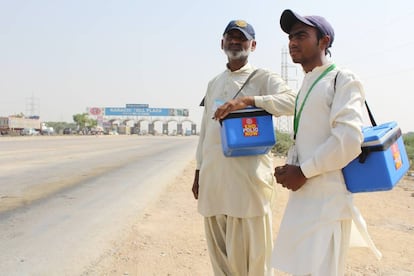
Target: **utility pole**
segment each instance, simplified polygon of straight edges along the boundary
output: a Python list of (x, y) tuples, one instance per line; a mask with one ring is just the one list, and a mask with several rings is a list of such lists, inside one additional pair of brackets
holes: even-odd
[[(297, 78), (291, 79), (289, 76), (289, 71), (293, 71), (291, 70), (294, 69), (296, 77), (297, 77), (297, 69), (294, 65), (288, 64), (288, 50), (284, 47), (281, 51), (281, 76), (282, 78), (290, 88), (297, 90), (297, 82), (298, 82)], [(293, 116), (281, 116), (276, 118), (276, 129), (281, 132), (288, 133), (292, 133), (293, 131)]]
[(40, 107), (39, 102), (39, 98), (34, 97), (34, 95), (30, 96), (32, 97), (26, 99), (26, 117), (40, 116), (39, 111)]

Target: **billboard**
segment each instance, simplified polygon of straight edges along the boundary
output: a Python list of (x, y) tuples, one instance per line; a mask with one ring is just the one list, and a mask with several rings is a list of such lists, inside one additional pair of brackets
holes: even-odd
[(113, 107), (104, 107), (103, 110), (103, 115), (106, 116), (178, 116), (189, 117), (189, 109), (162, 108), (135, 108)]
[(102, 116), (104, 111), (104, 109), (99, 107), (89, 107), (88, 109), (87, 107), (87, 111), (90, 115), (97, 116)]

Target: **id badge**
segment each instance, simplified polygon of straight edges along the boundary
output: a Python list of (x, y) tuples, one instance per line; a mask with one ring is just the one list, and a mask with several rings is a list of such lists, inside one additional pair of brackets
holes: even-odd
[(214, 115), (215, 112), (218, 108), (219, 107), (225, 103), (225, 101), (220, 99), (215, 99), (214, 102), (214, 106), (213, 104), (212, 111)]
[(286, 161), (287, 164), (299, 166), (299, 163), (297, 149), (295, 144), (294, 144), (289, 148)]

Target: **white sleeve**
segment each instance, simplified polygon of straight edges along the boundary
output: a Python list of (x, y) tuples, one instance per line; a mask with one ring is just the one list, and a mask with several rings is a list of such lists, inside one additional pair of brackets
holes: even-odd
[(362, 130), (363, 112), (365, 97), (363, 88), (361, 83), (352, 73), (341, 71), (338, 76), (329, 119), (330, 129), (330, 136), (321, 145), (316, 148), (313, 156), (301, 163), (301, 168), (305, 176), (309, 178), (325, 172), (341, 169), (347, 165), (351, 161), (361, 153), (361, 144), (363, 140)]

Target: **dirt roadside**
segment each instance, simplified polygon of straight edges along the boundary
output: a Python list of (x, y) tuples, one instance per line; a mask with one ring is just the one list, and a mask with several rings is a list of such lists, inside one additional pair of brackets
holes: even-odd
[[(100, 260), (89, 269), (84, 275), (190, 275), (213, 275), (210, 265), (203, 228), (202, 218), (197, 212), (196, 202), (193, 198), (191, 192), (195, 164), (193, 160), (185, 169), (182, 174), (169, 184), (167, 190), (150, 206), (136, 220), (124, 233), (123, 238), (112, 243), (111, 250), (105, 253)], [(355, 201), (366, 220), (370, 234), (383, 255), (382, 260), (378, 261), (371, 252), (364, 248), (353, 248), (348, 252), (347, 275), (357, 276), (364, 275), (393, 275), (397, 276), (414, 275), (414, 180), (404, 179), (391, 191), (383, 192), (355, 194)], [(277, 196), (274, 206), (274, 232), (276, 236), (287, 198), (288, 192), (278, 185), (277, 190)], [(276, 270), (274, 275), (288, 275)], [(284, 162), (280, 159), (275, 162)]]

